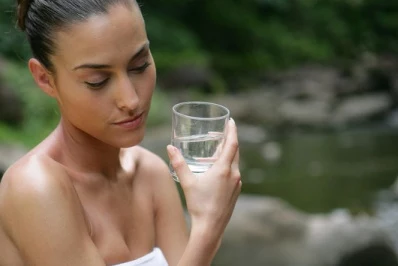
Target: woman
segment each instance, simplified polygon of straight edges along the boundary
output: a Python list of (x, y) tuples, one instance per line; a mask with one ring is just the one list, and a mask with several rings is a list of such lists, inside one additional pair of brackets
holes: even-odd
[(57, 100), (61, 115), (60, 123), (46, 139), (7, 170), (0, 185), (0, 265), (83, 266), (116, 265), (177, 265), (181, 266), (210, 265), (220, 244), (222, 235), (231, 215), (241, 187), (240, 175), (238, 167), (238, 146), (236, 128), (233, 121), (229, 122), (225, 146), (217, 162), (203, 177), (197, 180), (190, 171), (179, 152), (171, 146), (167, 147), (170, 160), (181, 181), (192, 223), (190, 234), (188, 234), (179, 197), (167, 167), (161, 159), (143, 148), (136, 146), (144, 137), (145, 125), (155, 84), (156, 74), (143, 19), (137, 3), (133, 0), (37, 0), (29, 1), (19, 0), (18, 5), (18, 24), (26, 33), (31, 46), (33, 57), (28, 64), (35, 82), (47, 94)]

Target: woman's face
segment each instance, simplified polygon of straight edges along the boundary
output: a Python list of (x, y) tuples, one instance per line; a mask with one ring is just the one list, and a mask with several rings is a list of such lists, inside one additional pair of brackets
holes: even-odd
[(99, 140), (116, 147), (127, 147), (137, 144), (143, 139), (146, 119), (149, 111), (152, 96), (156, 81), (156, 70), (150, 50), (143, 19), (138, 6), (134, 5), (130, 8), (120, 4), (110, 7), (108, 14), (95, 15), (83, 22), (74, 24), (63, 31), (58, 32), (55, 36), (56, 51), (51, 58), (56, 70), (56, 96), (63, 119), (67, 124)]

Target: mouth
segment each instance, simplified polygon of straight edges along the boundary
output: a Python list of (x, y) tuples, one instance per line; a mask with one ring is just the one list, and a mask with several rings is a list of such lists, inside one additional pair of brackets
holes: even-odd
[(127, 129), (133, 129), (138, 127), (142, 124), (144, 113), (140, 113), (140, 114), (134, 117), (127, 118), (118, 122), (116, 122), (113, 124)]

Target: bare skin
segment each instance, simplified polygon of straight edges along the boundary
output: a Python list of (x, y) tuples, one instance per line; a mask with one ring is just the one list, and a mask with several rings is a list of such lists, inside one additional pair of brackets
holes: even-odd
[[(182, 266), (209, 265), (219, 246), (223, 232), (232, 213), (241, 185), (238, 164), (238, 144), (235, 124), (230, 122), (226, 142), (220, 158), (204, 177), (199, 180), (191, 173), (179, 153), (168, 146), (169, 157), (181, 181), (192, 220), (192, 230), (188, 234), (178, 193), (166, 165), (160, 158), (137, 145), (144, 137), (146, 120), (156, 79), (156, 74), (140, 10), (135, 6), (114, 5), (106, 15), (97, 15), (56, 34), (56, 54), (51, 58), (57, 70), (56, 74), (50, 73), (35, 59), (30, 60), (29, 67), (38, 86), (46, 93), (58, 101), (62, 119), (54, 132), (34, 149), (7, 170), (0, 185), (0, 266), (14, 266), (33, 265), (47, 266), (60, 265), (89, 266), (112, 265), (136, 259), (152, 251), (154, 247), (159, 247), (163, 252), (169, 264)], [(134, 120), (126, 125), (118, 123), (126, 119)], [(103, 83), (99, 87), (92, 83)]]

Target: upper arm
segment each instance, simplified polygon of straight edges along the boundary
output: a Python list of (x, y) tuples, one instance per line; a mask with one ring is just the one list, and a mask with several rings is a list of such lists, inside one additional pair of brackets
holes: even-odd
[[(18, 249), (26, 265), (32, 265), (51, 266), (55, 265), (94, 266), (105, 265), (88, 234), (79, 200), (70, 181), (66, 183), (68, 177), (60, 171), (43, 170), (37, 163), (34, 167), (30, 166), (22, 171), (13, 171), (8, 174), (6, 184), (2, 184), (0, 204), (1, 213), (0, 221), (8, 234)], [(26, 171), (28, 169), (35, 171)]]
[(156, 245), (161, 248), (170, 266), (171, 265), (177, 265), (186, 247), (188, 240), (188, 232), (180, 197), (179, 196), (178, 191), (167, 166), (163, 160), (152, 154), (146, 157), (148, 159), (145, 163), (147, 171), (147, 176), (150, 176), (155, 210), (156, 241)]

